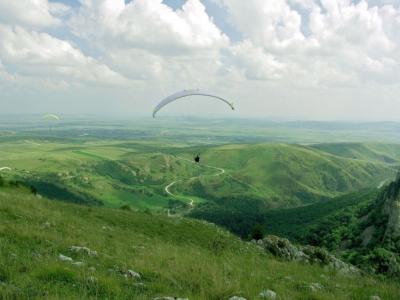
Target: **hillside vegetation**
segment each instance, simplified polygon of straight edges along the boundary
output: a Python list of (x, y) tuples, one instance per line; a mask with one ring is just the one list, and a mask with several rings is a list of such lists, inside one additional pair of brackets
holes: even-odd
[[(190, 146), (182, 142), (148, 139), (142, 138), (136, 141), (115, 140), (80, 137), (71, 137), (69, 131), (62, 131), (58, 134), (46, 135), (33, 134), (31, 139), (25, 134), (10, 133), (3, 136), (4, 141), (0, 150), (0, 163), (13, 169), (4, 174), (7, 178), (22, 181), (36, 186), (40, 194), (52, 199), (118, 208), (121, 204), (128, 205), (133, 209), (143, 210), (147, 207), (153, 211), (167, 214), (170, 198), (176, 200), (165, 191), (165, 187), (175, 182), (168, 190), (187, 204), (193, 199), (195, 206), (202, 204), (207, 209), (218, 207), (240, 211), (264, 211), (274, 208), (289, 208), (317, 202), (358, 190), (378, 186), (380, 183), (395, 177), (394, 165), (336, 156), (309, 146), (273, 143)], [(111, 135), (123, 139), (128, 133), (141, 135), (146, 133), (100, 129), (90, 133), (92, 135)], [(200, 164), (193, 163), (193, 155), (201, 152)], [(180, 208), (176, 213), (184, 213), (189, 210)], [(379, 144), (382, 149), (391, 146), (387, 144)]]
[[(245, 238), (251, 234), (253, 228), (261, 224), (268, 235), (276, 235), (287, 238), (303, 245), (308, 244), (314, 246), (323, 247), (340, 255), (342, 259), (368, 272), (373, 272), (383, 276), (400, 277), (400, 230), (398, 221), (400, 212), (388, 205), (387, 201), (397, 202), (400, 196), (400, 176), (397, 179), (381, 190), (361, 191), (348, 194), (329, 200), (312, 204), (307, 206), (290, 209), (275, 210), (263, 213), (255, 212), (246, 212), (242, 213), (229, 210), (215, 209), (211, 211), (202, 210), (201, 207), (193, 210), (189, 216), (218, 224)], [(389, 220), (392, 213), (392, 221)]]
[[(280, 299), (350, 299), (368, 299), (373, 295), (386, 299), (396, 299), (400, 291), (397, 283), (380, 281), (368, 278), (340, 277), (333, 271), (324, 271), (321, 267), (282, 261), (260, 254), (257, 248), (242, 241), (225, 230), (209, 223), (183, 218), (169, 218), (160, 215), (95, 207), (88, 207), (36, 197), (21, 185), (19, 189), (5, 180), (0, 188), (0, 299), (150, 299), (154, 297), (167, 296), (194, 299), (230, 299), (234, 294), (249, 299), (259, 299), (259, 293), (267, 289), (275, 291)], [(72, 246), (87, 247), (91, 252), (75, 252), (67, 247)], [(312, 283), (318, 283), (324, 287), (314, 293), (307, 287)], [(72, 258), (74, 263), (60, 260), (60, 254)]]
[[(225, 202), (225, 206), (229, 206), (228, 202), (246, 195), (255, 200), (269, 200), (268, 207), (292, 207), (312, 203), (353, 191), (377, 186), (381, 180), (395, 177), (396, 170), (382, 165), (359, 160), (338, 157), (307, 146), (292, 144), (263, 143), (261, 144), (251, 144), (229, 145), (209, 147), (203, 147), (198, 150), (202, 153), (204, 163), (224, 169), (229, 176), (210, 177), (204, 176), (198, 179), (181, 183), (175, 185), (175, 191), (177, 195), (195, 196), (212, 200), (228, 196), (230, 200)], [(189, 147), (168, 152), (187, 157), (194, 150)], [(258, 208), (263, 210), (261, 203)]]
[(400, 165), (400, 145), (398, 144), (370, 143), (365, 142), (363, 143), (326, 143), (320, 144), (310, 145), (310, 147), (321, 150), (325, 152), (330, 153), (336, 156), (368, 161), (376, 163), (385, 164), (392, 167), (398, 168)]

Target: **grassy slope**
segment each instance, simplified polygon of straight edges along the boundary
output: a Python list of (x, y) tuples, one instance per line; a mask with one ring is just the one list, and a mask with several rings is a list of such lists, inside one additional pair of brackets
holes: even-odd
[[(85, 207), (37, 198), (22, 189), (2, 189), (0, 191), (0, 298), (5, 299), (115, 299), (148, 299), (158, 296), (187, 297), (192, 300), (199, 299), (227, 299), (233, 295), (239, 295), (249, 299), (258, 299), (258, 294), (267, 288), (276, 291), (280, 299), (349, 299), (367, 299), (374, 294), (384, 299), (396, 299), (400, 291), (396, 283), (340, 277), (319, 267), (278, 261), (267, 256), (259, 255), (257, 249), (244, 243), (216, 226), (194, 220), (153, 216), (142, 213), (95, 208), (91, 212)], [(111, 271), (115, 265), (123, 269), (131, 269), (139, 273), (146, 288), (142, 289), (133, 286), (135, 279), (126, 279), (121, 275)], [(88, 247), (99, 252), (99, 258), (72, 253), (66, 248), (73, 245)], [(83, 261), (86, 266), (78, 267), (58, 259), (59, 254), (70, 256), (76, 261)], [(311, 283), (320, 283), (326, 287), (314, 294), (304, 287)], [(88, 276), (94, 276), (99, 280), (94, 283), (88, 282)], [(132, 245), (142, 244), (146, 249), (133, 249)], [(40, 225), (50, 221), (51, 227), (45, 229)], [(97, 271), (89, 272), (88, 267), (94, 267)], [(280, 280), (287, 275), (291, 280)], [(331, 279), (321, 278), (322, 273)], [(103, 229), (107, 225), (111, 229)]]
[[(263, 144), (249, 144), (229, 145), (200, 148), (203, 163), (224, 168), (228, 174), (244, 182), (252, 185), (258, 189), (258, 194), (254, 189), (248, 188), (247, 192), (262, 195), (268, 199), (275, 201), (277, 206), (287, 205), (294, 206), (316, 201), (317, 197), (331, 197), (366, 187), (374, 187), (382, 180), (395, 176), (395, 170), (378, 164), (345, 158), (340, 158), (330, 154), (310, 147), (292, 144), (261, 143)], [(207, 178), (201, 180), (208, 194), (222, 196), (228, 194), (235, 194), (234, 188), (227, 186), (222, 177)], [(193, 149), (181, 149), (178, 154), (189, 158)], [(214, 186), (221, 186), (216, 190)], [(241, 190), (246, 190), (243, 186)]]
[(340, 157), (344, 157), (368, 161), (378, 163), (392, 165), (399, 165), (400, 159), (400, 145), (396, 144), (372, 143), (325, 143), (321, 144), (311, 145), (310, 147), (324, 151)]

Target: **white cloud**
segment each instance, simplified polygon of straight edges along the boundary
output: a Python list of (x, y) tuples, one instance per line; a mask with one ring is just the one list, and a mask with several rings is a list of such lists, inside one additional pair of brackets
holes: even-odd
[(87, 40), (94, 48), (101, 49), (104, 54), (104, 61), (114, 69), (130, 78), (152, 80), (154, 84), (163, 85), (174, 82), (180, 86), (197, 84), (215, 82), (215, 77), (220, 67), (220, 50), (229, 48), (229, 38), (218, 29), (205, 11), (205, 6), (198, 0), (189, 0), (183, 5), (182, 10), (174, 11), (160, 0), (135, 0), (127, 4), (122, 0), (93, 0), (91, 1), (81, 1), (82, 6), (77, 14), (73, 15), (68, 23), (73, 32), (78, 36)]
[(61, 20), (52, 16), (50, 12), (50, 8), (54, 12), (66, 11), (68, 9), (65, 5), (57, 3), (49, 3), (48, 0), (19, 0), (15, 1), (11, 0), (0, 0), (0, 23), (6, 24), (26, 26), (37, 28), (52, 26), (58, 26), (62, 24)]
[[(221, 0), (229, 13), (231, 23), (249, 39), (232, 47), (235, 59), (240, 52), (241, 59), (236, 59), (236, 65), (241, 68), (248, 79), (271, 79), (270, 74), (279, 69), (280, 75), (282, 70), (267, 61), (279, 62), (279, 66), (285, 66), (285, 72), (283, 76), (277, 76), (288, 82), (300, 82), (293, 79), (299, 76), (305, 78), (301, 82), (327, 82), (327, 77), (322, 81), (315, 81), (314, 74), (318, 68), (329, 68), (318, 70), (322, 74), (332, 74), (331, 80), (334, 85), (337, 81), (336, 74), (342, 74), (343, 78), (348, 78), (353, 85), (355, 75), (362, 83), (372, 79), (382, 83), (395, 83), (399, 78), (399, 53), (398, 49), (400, 45), (400, 12), (391, 6), (377, 7), (371, 7), (363, 0), (356, 5), (349, 0), (321, 0), (320, 5), (316, 2), (307, 0), (288, 0), (288, 2), (277, 0), (260, 0), (238, 1)], [(307, 14), (310, 35), (306, 37), (301, 33), (302, 18)], [(308, 9), (301, 15), (291, 8), (290, 3), (298, 3)], [(247, 49), (245, 52), (238, 49)], [(332, 68), (337, 69), (333, 73)]]
[(280, 63), (272, 54), (265, 53), (263, 47), (255, 47), (248, 39), (242, 43), (232, 46), (230, 50), (231, 50), (234, 60), (236, 66), (237, 66), (245, 72), (244, 76), (249, 79), (274, 79), (281, 78), (282, 74), (285, 70), (285, 64)]
[(118, 48), (135, 49), (142, 49), (156, 54), (173, 56), (189, 54), (191, 51), (217, 49), (228, 45), (229, 40), (213, 23), (206, 13), (205, 8), (199, 0), (188, 0), (181, 10), (175, 12), (160, 0), (135, 0), (125, 5), (124, 0), (95, 0), (91, 1), (82, 1), (83, 5), (78, 14), (71, 18), (69, 24), (76, 35), (91, 40), (105, 50)]
[(72, 47), (70, 43), (55, 38), (45, 33), (39, 33), (35, 31), (28, 31), (20, 27), (13, 28), (9, 26), (0, 25), (0, 55), (3, 61), (10, 64), (21, 72), (35, 76), (39, 74), (43, 76), (62, 75), (71, 78), (104, 84), (121, 86), (128, 85), (129, 81), (121, 75), (113, 71), (107, 66), (90, 57), (84, 56), (80, 50)]

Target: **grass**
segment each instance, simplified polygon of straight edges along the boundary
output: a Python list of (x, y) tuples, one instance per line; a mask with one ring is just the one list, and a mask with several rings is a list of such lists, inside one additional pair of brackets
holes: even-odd
[[(257, 248), (242, 241), (225, 230), (209, 223), (185, 218), (168, 218), (164, 216), (95, 207), (91, 208), (44, 199), (39, 199), (22, 188), (18, 189), (0, 188), (0, 299), (149, 299), (160, 296), (186, 297), (192, 300), (201, 299), (229, 299), (233, 294), (248, 299), (259, 299), (258, 294), (266, 289), (274, 290), (280, 299), (369, 299), (373, 294), (385, 299), (397, 299), (400, 292), (398, 282), (382, 282), (372, 278), (361, 279), (341, 277), (332, 271), (325, 271), (321, 268), (277, 260), (270, 256), (261, 254)], [(99, 257), (69, 252), (67, 246), (84, 246), (99, 252)], [(127, 279), (115, 271), (116, 265), (120, 269), (131, 269), (141, 275), (141, 281), (131, 278)], [(59, 253), (86, 264), (80, 267), (58, 260)], [(321, 283), (324, 289), (312, 294), (307, 287), (312, 283)], [(145, 283), (145, 288), (139, 288), (132, 285), (139, 282)], [(94, 283), (87, 280), (90, 276), (98, 278)], [(143, 245), (145, 249), (133, 248), (132, 245)], [(42, 228), (44, 222), (50, 222), (50, 227)], [(288, 275), (291, 280), (281, 280)], [(92, 273), (90, 267), (96, 268)]]
[(73, 153), (74, 153), (82, 155), (89, 157), (98, 159), (103, 160), (107, 160), (107, 158), (92, 154), (83, 152), (81, 151), (73, 151)]

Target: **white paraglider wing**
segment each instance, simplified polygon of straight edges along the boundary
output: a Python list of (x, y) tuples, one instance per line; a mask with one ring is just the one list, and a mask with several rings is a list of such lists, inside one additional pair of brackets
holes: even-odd
[(0, 167), (0, 171), (4, 169), (12, 170), (10, 169), (12, 168), (6, 167), (2, 167), (1, 169)]
[(173, 94), (169, 96), (163, 100), (157, 105), (153, 111), (153, 117), (154, 119), (156, 113), (164, 106), (173, 101), (183, 97), (197, 95), (207, 96), (216, 98), (221, 100), (228, 104), (231, 108), (233, 110), (234, 110), (233, 105), (234, 104), (227, 101), (227, 100), (211, 92), (203, 90), (197, 89), (193, 90), (186, 90)]

